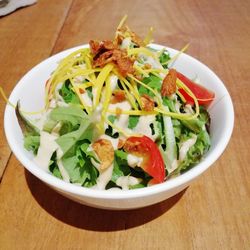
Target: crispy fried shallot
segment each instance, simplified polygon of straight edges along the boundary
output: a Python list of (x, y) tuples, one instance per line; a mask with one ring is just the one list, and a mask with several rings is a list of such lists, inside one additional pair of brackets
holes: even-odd
[(100, 42), (91, 40), (89, 43), (90, 47), (90, 50), (93, 55), (93, 66), (94, 68), (99, 67), (104, 67), (106, 64), (110, 63), (114, 63), (117, 67), (119, 71), (120, 74), (125, 77), (128, 74), (133, 74), (135, 70), (133, 69), (134, 60), (128, 57), (126, 50), (119, 49), (117, 44), (112, 41), (106, 40), (107, 41), (102, 41)]
[(92, 144), (92, 147), (99, 159), (101, 163), (100, 168), (102, 170), (106, 169), (107, 168), (113, 163), (114, 157), (114, 149), (111, 142), (109, 140), (105, 139), (99, 139)]
[(112, 95), (111, 102), (113, 104), (114, 104), (125, 101), (126, 99), (125, 91), (124, 90), (116, 89), (118, 90), (114, 90)]
[(155, 104), (153, 99), (149, 96), (145, 94), (144, 93), (141, 97), (141, 99), (142, 109), (146, 111), (150, 111), (154, 110)]
[(176, 87), (177, 73), (175, 69), (170, 69), (168, 73), (164, 79), (163, 82), (161, 89), (161, 94), (163, 97), (172, 95), (173, 94), (176, 92)]

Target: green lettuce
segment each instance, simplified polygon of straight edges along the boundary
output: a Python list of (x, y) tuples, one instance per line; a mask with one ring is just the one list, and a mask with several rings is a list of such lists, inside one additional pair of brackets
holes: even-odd
[(66, 80), (62, 86), (59, 92), (59, 93), (62, 97), (66, 103), (75, 104), (80, 104), (80, 101), (78, 97), (74, 91), (72, 90), (72, 86), (69, 80)]
[(137, 125), (139, 121), (140, 116), (134, 115), (130, 115), (129, 117), (128, 124), (128, 128), (131, 129), (135, 128)]
[(91, 157), (95, 159), (93, 152), (90, 152), (87, 150), (90, 144), (88, 140), (85, 140), (78, 142), (75, 149), (75, 153), (71, 152), (73, 153), (68, 157), (64, 157), (62, 158), (62, 162), (70, 177), (70, 181), (73, 183), (78, 183), (86, 187), (90, 187), (96, 184), (96, 180), (97, 180), (99, 174), (98, 170), (94, 167), (91, 161)]
[(197, 136), (197, 139), (195, 144), (189, 149), (185, 158), (180, 164), (175, 172), (175, 174), (183, 173), (184, 172), (190, 169), (194, 166), (200, 162), (203, 156), (209, 149), (211, 144), (210, 137), (207, 131), (206, 130), (202, 130)]
[[(161, 88), (162, 83), (162, 79), (161, 78), (151, 74), (150, 73), (149, 77), (147, 77), (142, 80), (143, 82), (144, 83), (148, 85), (146, 86), (148, 86), (155, 90), (159, 92)], [(140, 95), (146, 94), (152, 97), (154, 97), (154, 93), (153, 93), (148, 89), (141, 85), (140, 85), (138, 89)]]
[(50, 161), (49, 168), (50, 172), (56, 177), (62, 179), (62, 176), (60, 172), (59, 168), (57, 164), (57, 157), (56, 157), (57, 155), (55, 151), (52, 156)]
[(34, 155), (36, 155), (39, 147), (40, 145), (40, 130), (30, 121), (24, 116), (20, 110), (20, 102), (18, 101), (17, 105), (15, 110), (18, 121), (19, 124), (21, 129), (24, 136), (24, 148), (29, 151), (32, 151)]
[(162, 64), (164, 68), (168, 68), (168, 64), (167, 63), (171, 58), (169, 52), (166, 50), (164, 50), (161, 54), (159, 58), (160, 63)]
[(114, 163), (114, 167), (113, 169), (111, 181), (113, 181), (115, 183), (118, 178), (122, 176), (126, 176), (130, 174), (131, 172), (129, 165), (128, 167), (127, 158), (127, 153), (121, 150), (115, 150)]
[(38, 135), (26, 135), (24, 138), (24, 146), (26, 150), (31, 151), (36, 155), (39, 147), (40, 145), (40, 136)]

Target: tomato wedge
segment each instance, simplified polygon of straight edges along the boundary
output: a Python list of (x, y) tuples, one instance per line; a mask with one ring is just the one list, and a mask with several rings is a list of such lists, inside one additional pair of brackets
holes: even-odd
[[(183, 82), (193, 93), (197, 99), (199, 104), (202, 105), (208, 106), (214, 99), (215, 95), (215, 93), (196, 83), (192, 81), (188, 78), (179, 72), (177, 72), (177, 78)], [(184, 89), (180, 88), (179, 91), (183, 96), (188, 104), (194, 104), (194, 100), (193, 99)]]
[(161, 154), (156, 144), (149, 137), (145, 136), (139, 137), (134, 136), (130, 137), (126, 140), (123, 149), (128, 153), (130, 153), (143, 158), (143, 159), (142, 163), (140, 167), (147, 173), (151, 176), (153, 177), (153, 182), (156, 183), (160, 183), (164, 182), (165, 176), (165, 171), (164, 162), (162, 158)]

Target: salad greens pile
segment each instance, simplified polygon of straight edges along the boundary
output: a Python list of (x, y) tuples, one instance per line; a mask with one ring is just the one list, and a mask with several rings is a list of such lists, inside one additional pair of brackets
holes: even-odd
[(98, 189), (120, 189), (125, 190), (145, 187), (163, 182), (188, 170), (200, 162), (210, 146), (210, 138), (209, 133), (210, 119), (207, 108), (214, 98), (214, 94), (169, 66), (177, 58), (179, 54), (171, 58), (167, 50), (157, 51), (146, 45), (150, 42), (150, 35), (143, 41), (125, 25), (123, 19), (117, 29), (114, 41), (90, 41), (90, 48), (82, 48), (72, 53), (62, 60), (50, 77), (45, 86), (46, 92), (46, 106), (38, 123), (23, 113), (18, 103), (16, 110), (18, 120), (24, 134), (24, 147), (35, 155), (34, 161), (41, 167), (55, 176), (68, 182), (86, 187)]

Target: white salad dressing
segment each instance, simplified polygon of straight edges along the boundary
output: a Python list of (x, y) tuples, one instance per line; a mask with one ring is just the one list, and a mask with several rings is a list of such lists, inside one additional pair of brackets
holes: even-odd
[(74, 79), (74, 83), (77, 84), (81, 84), (87, 79), (83, 76), (76, 76)]
[(70, 180), (70, 178), (67, 171), (64, 166), (61, 159), (63, 155), (63, 152), (59, 146), (58, 147), (57, 151), (56, 149), (57, 159), (57, 164), (62, 177), (64, 181), (69, 182)]
[(110, 78), (110, 86), (112, 93), (114, 91), (117, 85), (118, 77), (116, 75), (112, 75)]
[(131, 43), (131, 39), (132, 38), (128, 37), (124, 39), (123, 40), (121, 46), (122, 49), (129, 49)]
[(196, 135), (193, 135), (192, 138), (189, 139), (182, 143), (181, 142), (179, 153), (179, 162), (182, 162), (185, 158), (187, 153), (192, 146), (196, 143), (197, 137)]
[[(87, 79), (83, 76), (81, 75), (77, 75), (79, 76), (74, 77), (74, 83), (77, 84), (81, 84)], [(84, 69), (82, 70), (86, 69), (86, 64), (84, 63), (77, 66), (79, 67), (77, 68)], [(76, 71), (80, 69), (74, 69), (72, 70), (73, 74), (74, 72), (78, 72)]]
[(168, 172), (171, 173), (175, 170), (176, 170), (179, 164), (178, 160), (176, 159), (174, 159), (172, 163), (170, 168), (168, 168)]
[(128, 154), (127, 157), (127, 161), (129, 166), (135, 168), (133, 167), (140, 166), (143, 160), (143, 159), (142, 157), (138, 157), (132, 154)]
[(41, 131), (43, 129), (44, 125), (48, 118), (48, 116), (50, 112), (51, 111), (44, 113), (40, 116), (37, 118), (33, 120), (30, 121)]
[(92, 122), (97, 123), (99, 123), (101, 120), (101, 115), (103, 107), (101, 103), (100, 103), (93, 112), (91, 117), (92, 121)]
[(104, 190), (106, 186), (111, 179), (114, 166), (112, 163), (111, 166), (106, 169), (102, 170), (99, 169), (99, 177), (98, 177), (96, 182), (97, 182), (95, 186), (91, 187), (94, 189)]
[(146, 116), (140, 116), (139, 120), (135, 128), (132, 129), (133, 133), (136, 133), (141, 134), (143, 130), (143, 134), (147, 136), (153, 140), (154, 142), (156, 135), (152, 135), (152, 131), (149, 125), (155, 121), (155, 115), (148, 115)]
[(151, 65), (152, 68), (157, 69), (163, 69), (162, 65), (152, 57), (150, 56), (146, 56), (142, 54), (139, 54), (139, 57), (143, 60), (145, 64), (147, 64)]
[(191, 105), (190, 104), (186, 104), (188, 105), (185, 105), (184, 109), (185, 113), (189, 114), (193, 114), (194, 112)]
[[(117, 118), (114, 123), (116, 126), (121, 128), (125, 130), (126, 132), (128, 125), (129, 115), (125, 114), (122, 114), (118, 116), (118, 120)], [(128, 101), (125, 101), (114, 104), (109, 104), (109, 109), (112, 110), (116, 110), (116, 108), (118, 108), (122, 110), (131, 110), (131, 106), (129, 102)]]
[(70, 180), (70, 178), (65, 168), (64, 167), (61, 159), (59, 159), (58, 161), (57, 159), (57, 164), (60, 171), (62, 177), (64, 181), (69, 182)]
[[(113, 166), (114, 168), (113, 162), (107, 169), (101, 170), (100, 168), (100, 164), (98, 163), (93, 159), (91, 159), (91, 163), (99, 170), (99, 175), (97, 179), (97, 184), (91, 188), (96, 189), (105, 189), (106, 186), (111, 179), (112, 178)], [(103, 134), (97, 139), (106, 139), (110, 141), (111, 142), (114, 149), (114, 150), (118, 149), (118, 144), (119, 140), (118, 138), (116, 139), (109, 136), (105, 134)], [(98, 159), (97, 155), (96, 155), (91, 146), (88, 149), (88, 151), (93, 151), (96, 156), (97, 160)]]
[(60, 146), (54, 141), (59, 137), (56, 135), (50, 134), (44, 131), (41, 131), (40, 134), (40, 146), (37, 153), (36, 157), (34, 158), (34, 162), (40, 167), (45, 170), (48, 171), (48, 168), (50, 160), (53, 154), (58, 148)]
[(122, 189), (123, 190), (129, 190), (129, 186), (134, 185), (136, 185), (140, 183), (140, 179), (132, 176), (122, 176), (118, 178), (116, 182), (116, 185), (120, 186)]
[(83, 99), (87, 106), (92, 106), (93, 103), (91, 98), (89, 96), (86, 90), (82, 95), (81, 93), (81, 98)]

